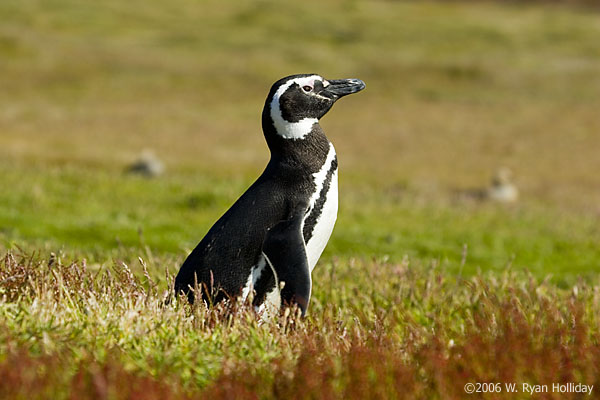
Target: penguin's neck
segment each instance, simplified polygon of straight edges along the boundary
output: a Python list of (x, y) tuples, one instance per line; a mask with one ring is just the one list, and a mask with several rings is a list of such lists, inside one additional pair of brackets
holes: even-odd
[(296, 168), (300, 168), (309, 173), (313, 173), (319, 170), (325, 162), (330, 151), (330, 143), (316, 119), (307, 129), (309, 129), (303, 137), (295, 139), (286, 138), (274, 123), (270, 116), (265, 113), (263, 116), (263, 129), (265, 137), (271, 153), (271, 163), (282, 163)]

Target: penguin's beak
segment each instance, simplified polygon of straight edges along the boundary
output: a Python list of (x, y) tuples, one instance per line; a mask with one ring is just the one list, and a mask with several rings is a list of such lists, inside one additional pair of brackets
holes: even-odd
[(324, 94), (333, 99), (336, 100), (344, 96), (358, 92), (364, 89), (366, 86), (364, 82), (358, 79), (344, 79), (340, 80), (328, 80), (329, 85), (327, 85), (321, 93)]

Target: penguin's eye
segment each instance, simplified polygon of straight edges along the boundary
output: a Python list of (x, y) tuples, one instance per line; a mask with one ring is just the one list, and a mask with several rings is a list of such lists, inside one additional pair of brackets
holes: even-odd
[(307, 85), (306, 85), (302, 87), (303, 90), (308, 93), (309, 92), (310, 92), (314, 89), (311, 86)]

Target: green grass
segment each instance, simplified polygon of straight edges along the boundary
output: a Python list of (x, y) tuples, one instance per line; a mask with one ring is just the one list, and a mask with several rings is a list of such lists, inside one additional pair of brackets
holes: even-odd
[(232, 309), (193, 307), (178, 301), (163, 304), (173, 278), (157, 277), (161, 267), (172, 267), (162, 259), (148, 265), (148, 272), (135, 274), (124, 264), (98, 268), (83, 261), (73, 262), (60, 256), (44, 261), (9, 253), (0, 265), (0, 294), (4, 299), (0, 312), (0, 374), (3, 378), (0, 395), (5, 398), (43, 398), (49, 394), (54, 398), (92, 398), (110, 392), (109, 398), (183, 398), (280, 398), (285, 393), (293, 398), (364, 398), (371, 395), (380, 398), (463, 398), (465, 382), (523, 382), (537, 384), (574, 381), (597, 386), (600, 355), (598, 351), (598, 286), (580, 282), (568, 291), (515, 272), (480, 275), (463, 281), (435, 268), (416, 269), (409, 263), (357, 262), (323, 265), (315, 274), (315, 280), (328, 283), (315, 286), (308, 319), (297, 319), (292, 312), (270, 322), (260, 322), (255, 314), (242, 303)]
[[(191, 173), (174, 174), (150, 180), (113, 170), (103, 171), (88, 167), (62, 167), (12, 163), (0, 167), (4, 181), (11, 190), (5, 192), (0, 200), (0, 224), (4, 247), (16, 245), (31, 251), (41, 246), (46, 251), (64, 250), (73, 257), (85, 256), (96, 262), (110, 262), (112, 258), (136, 259), (139, 254), (170, 255), (182, 260), (216, 220), (251, 182), (252, 177), (199, 175)], [(340, 215), (334, 234), (324, 255), (324, 260), (358, 258), (388, 257), (397, 262), (407, 255), (426, 264), (434, 259), (450, 272), (456, 273), (466, 250), (466, 261), (459, 271), (469, 276), (478, 270), (502, 270), (510, 264), (512, 268), (529, 270), (541, 278), (551, 274), (556, 283), (573, 282), (577, 276), (594, 276), (600, 268), (600, 233), (595, 222), (577, 214), (565, 214), (555, 207), (534, 207), (534, 203), (504, 207), (497, 204), (482, 204), (459, 201), (453, 205), (436, 199), (422, 200), (414, 191), (406, 190), (400, 196), (377, 187), (363, 188), (342, 185)]]
[[(403, 394), (392, 382), (401, 382), (408, 398), (462, 398), (465, 382), (505, 380), (546, 384), (567, 379), (593, 384), (597, 378), (600, 181), (600, 118), (600, 16), (597, 9), (535, 3), (344, 1), (283, 3), (270, 0), (234, 2), (174, 0), (166, 4), (134, 1), (7, 0), (0, 2), (0, 254), (9, 254), (0, 268), (0, 383), (0, 398), (94, 397), (133, 398), (141, 391), (158, 398), (201, 396), (213, 398), (296, 397), (297, 393), (354, 398), (367, 388), (385, 399)], [(328, 78), (360, 77), (368, 84), (365, 92), (342, 99), (321, 123), (337, 150), (340, 163), (340, 212), (334, 233), (316, 270), (309, 318), (260, 325), (250, 311), (192, 309), (176, 302), (162, 306), (162, 296), (183, 260), (214, 222), (260, 174), (269, 157), (260, 129), (260, 112), (270, 84), (284, 75), (314, 71)], [(514, 206), (481, 202), (460, 194), (466, 189), (486, 187), (493, 172), (502, 165), (512, 168), (522, 196)], [(168, 166), (165, 174), (152, 180), (126, 174), (123, 169), (148, 147)], [(147, 261), (152, 284), (144, 276), (138, 257)], [(131, 382), (127, 393), (121, 382)]]

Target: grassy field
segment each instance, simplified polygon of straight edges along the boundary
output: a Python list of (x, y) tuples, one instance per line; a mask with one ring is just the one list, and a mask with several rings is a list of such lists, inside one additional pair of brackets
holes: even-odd
[[(598, 382), (598, 291), (600, 264), (600, 45), (600, 15), (596, 9), (536, 3), (349, 1), (284, 3), (266, 0), (235, 2), (175, 0), (165, 4), (134, 1), (4, 0), (0, 5), (0, 254), (5, 255), (0, 266), (0, 383), (0, 398), (139, 398), (141, 392), (157, 398), (205, 397), (210, 398), (366, 398), (463, 398), (465, 383), (488, 381), (549, 384), (569, 381), (593, 384)], [(359, 77), (368, 84), (364, 93), (341, 100), (321, 122), (340, 159), (340, 211), (335, 231), (314, 275), (314, 295), (307, 320), (286, 319), (261, 326), (243, 305), (233, 311), (193, 309), (176, 301), (165, 307), (161, 300), (180, 264), (213, 223), (261, 172), (269, 157), (260, 128), (260, 112), (270, 84), (284, 75), (312, 71), (329, 78)], [(487, 186), (496, 168), (511, 167), (522, 196), (510, 205), (475, 200), (459, 193)], [(166, 173), (151, 180), (122, 172), (146, 148), (166, 163)]]
[[(502, 393), (494, 393), (488, 398), (531, 398), (522, 389), (522, 384), (580, 383), (599, 387), (600, 294), (597, 287), (582, 282), (568, 291), (524, 274), (510, 272), (476, 276), (465, 280), (450, 276), (433, 267), (426, 271), (408, 263), (362, 262), (323, 264), (315, 273), (316, 284), (308, 318), (298, 320), (292, 312), (271, 323), (261, 323), (245, 304), (236, 304), (233, 309), (194, 307), (179, 302), (163, 303), (167, 286), (164, 279), (155, 281), (150, 272), (136, 275), (123, 263), (98, 270), (85, 262), (69, 263), (57, 257), (42, 261), (11, 254), (4, 258), (0, 271), (4, 299), (0, 314), (0, 337), (4, 354), (0, 362), (0, 395), (4, 398), (66, 398), (165, 399), (176, 398), (245, 399), (331, 399), (464, 398), (465, 383), (501, 383)], [(517, 383), (518, 393), (507, 393), (504, 383)], [(540, 398), (579, 398), (557, 393)], [(163, 263), (148, 265), (148, 269), (164, 267)]]

